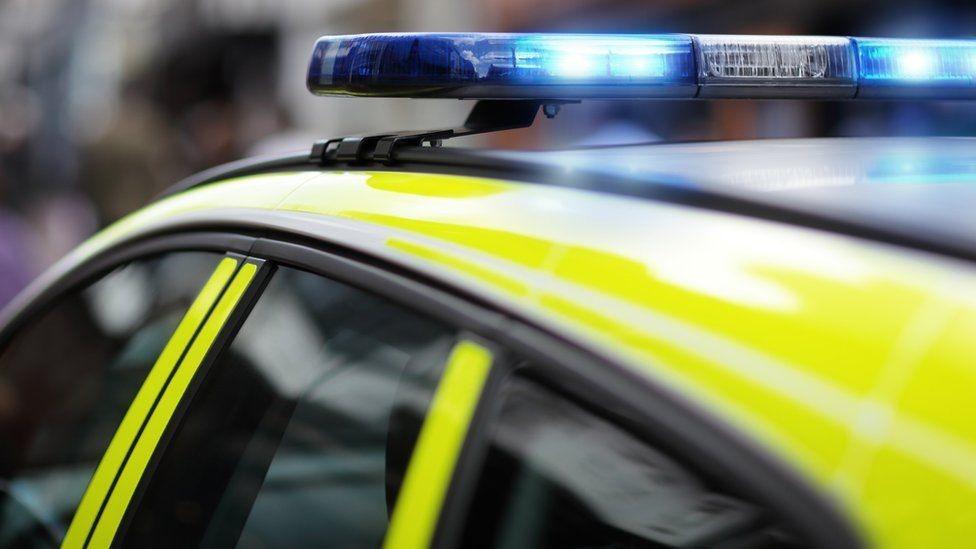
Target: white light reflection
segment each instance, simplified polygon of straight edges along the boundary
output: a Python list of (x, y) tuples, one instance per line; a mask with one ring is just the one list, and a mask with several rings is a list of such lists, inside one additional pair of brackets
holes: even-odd
[(585, 77), (594, 75), (594, 70), (596, 63), (588, 56), (576, 53), (571, 53), (557, 57), (552, 67), (552, 74), (567, 77)]
[(935, 66), (935, 59), (931, 52), (924, 50), (911, 50), (900, 56), (898, 61), (899, 76), (910, 79), (921, 79), (931, 77)]

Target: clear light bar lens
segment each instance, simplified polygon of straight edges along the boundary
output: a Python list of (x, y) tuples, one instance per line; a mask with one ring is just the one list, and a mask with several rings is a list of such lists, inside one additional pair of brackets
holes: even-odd
[(896, 97), (933, 95), (940, 96), (976, 96), (976, 41), (964, 40), (927, 40), (856, 38), (856, 43), (859, 66), (860, 97), (879, 96)]
[(421, 95), (431, 97), (560, 98), (678, 96), (692, 97), (697, 90), (691, 37), (681, 36), (531, 34), (383, 34), (323, 37), (316, 43), (307, 84), (313, 93), (328, 95)]
[(737, 93), (752, 96), (765, 90), (767, 95), (775, 96), (771, 88), (781, 89), (784, 96), (854, 96), (855, 80), (853, 50), (850, 40), (844, 38), (818, 37), (697, 35), (694, 38), (698, 53), (698, 74), (703, 96), (733, 96)]

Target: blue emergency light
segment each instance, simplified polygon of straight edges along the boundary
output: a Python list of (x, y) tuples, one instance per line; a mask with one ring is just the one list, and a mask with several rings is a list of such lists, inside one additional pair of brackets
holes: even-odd
[(976, 40), (855, 39), (858, 54), (859, 76), (859, 97), (974, 97), (976, 90)]
[(315, 43), (307, 81), (310, 90), (317, 95), (499, 99), (573, 100), (597, 98), (838, 98), (976, 98), (976, 40), (925, 40), (831, 37), (704, 35), (614, 35), (451, 33), (390, 33), (322, 37)]

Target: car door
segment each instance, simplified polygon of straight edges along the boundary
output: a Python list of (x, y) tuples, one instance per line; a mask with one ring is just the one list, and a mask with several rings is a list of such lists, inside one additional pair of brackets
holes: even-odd
[(151, 404), (140, 411), (138, 395), (126, 415), (140, 416), (139, 427), (127, 429), (124, 419), (117, 434), (132, 431), (124, 451), (107, 450), (98, 469), (112, 472), (100, 479), (97, 471), (86, 495), (95, 513), (87, 517), (84, 504), (74, 519), (82, 538), (68, 538), (66, 545), (105, 546), (321, 546), (349, 547), (426, 545), (432, 539), (457, 461), (482, 392), (495, 367), (503, 362), (493, 343), (469, 327), (492, 320), (494, 314), (466, 307), (458, 300), (446, 307), (444, 299), (394, 273), (311, 249), (298, 253), (292, 243), (261, 240), (248, 257), (226, 256), (214, 271), (218, 289), (210, 292), (208, 311), (169, 367), (167, 379), (152, 390)]
[(772, 510), (738, 492), (727, 479), (713, 477), (694, 466), (679, 453), (642, 433), (614, 411), (618, 403), (594, 404), (536, 376), (517, 373), (503, 380), (492, 397), (497, 405), (483, 426), (484, 452), (468, 458), (480, 461), (477, 472), (465, 481), (475, 485), (455, 528), (446, 545), (469, 548), (573, 548), (612, 547), (616, 548), (739, 547), (753, 548), (808, 547), (802, 538)]
[(61, 543), (95, 469), (111, 442), (131, 403), (158, 362), (175, 353), (187, 331), (187, 321), (200, 308), (198, 295), (209, 285), (222, 260), (221, 254), (202, 251), (167, 251), (116, 260), (80, 273), (77, 278), (52, 287), (11, 322), (0, 335), (0, 520), (0, 547), (49, 547)]
[[(73, 547), (142, 546), (320, 546), (350, 547), (565, 546), (665, 547), (717, 542), (753, 547), (783, 545), (827, 547), (855, 546), (844, 522), (800, 481), (685, 402), (562, 339), (471, 301), (430, 279), (358, 255), (285, 239), (201, 236), (200, 242), (236, 253), (214, 254), (164, 333), (164, 343), (144, 349), (154, 359), (121, 400), (56, 522), (30, 507), (42, 541)], [(182, 278), (190, 271), (176, 268), (173, 277)]]
[(514, 334), (506, 341), (518, 346), (481, 395), (486, 405), (469, 429), (473, 435), (460, 459), (435, 540), (436, 547), (492, 548), (680, 548), (703, 547), (763, 549), (767, 548), (862, 547), (843, 517), (799, 478), (763, 453), (742, 453), (730, 431), (716, 423), (702, 424), (693, 406), (609, 366), (591, 363), (585, 356), (557, 352), (540, 338)]

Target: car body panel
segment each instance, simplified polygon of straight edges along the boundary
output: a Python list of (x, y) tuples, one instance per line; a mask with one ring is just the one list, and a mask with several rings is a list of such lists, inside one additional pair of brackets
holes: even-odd
[(567, 174), (626, 178), (646, 187), (665, 185), (678, 188), (705, 189), (714, 194), (734, 197), (787, 210), (929, 242), (932, 246), (957, 248), (968, 259), (976, 258), (976, 217), (970, 212), (976, 198), (976, 138), (927, 137), (923, 138), (846, 138), (782, 139), (653, 144), (558, 151), (484, 151), (478, 153), (494, 160), (548, 165)]
[[(562, 165), (566, 170), (588, 170), (680, 185), (714, 185), (768, 192), (777, 192), (814, 188), (835, 189), (837, 199), (845, 199), (849, 186), (876, 187), (888, 192), (896, 185), (976, 184), (976, 161), (973, 154), (976, 137), (873, 138), (844, 138), (778, 139), (650, 144), (547, 151), (488, 150), (481, 153), (497, 158)], [(953, 196), (952, 192), (939, 188), (929, 196), (934, 201)], [(851, 203), (864, 208), (873, 208), (874, 203)], [(974, 228), (971, 220), (960, 221)]]
[(251, 226), (263, 215), (303, 228), (304, 234), (388, 259), (460, 287), (611, 356), (647, 378), (693, 400), (792, 465), (843, 506), (871, 540), (887, 547), (954, 546), (972, 538), (976, 521), (955, 520), (976, 496), (976, 408), (965, 400), (976, 391), (971, 340), (976, 316), (976, 272), (969, 263), (862, 239), (731, 214), (581, 190), (450, 175), (359, 171), (308, 171), (256, 175), (208, 185), (166, 198), (112, 226), (77, 251), (65, 264), (77, 263), (127, 238), (182, 220)]

